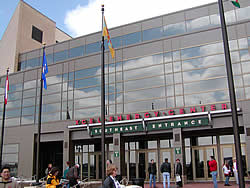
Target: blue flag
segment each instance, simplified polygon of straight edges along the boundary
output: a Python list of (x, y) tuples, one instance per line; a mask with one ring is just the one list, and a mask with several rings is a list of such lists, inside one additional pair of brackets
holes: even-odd
[(44, 88), (47, 89), (46, 75), (48, 72), (47, 60), (46, 59), (45, 50), (43, 50), (43, 57), (42, 72), (42, 79), (44, 83)]

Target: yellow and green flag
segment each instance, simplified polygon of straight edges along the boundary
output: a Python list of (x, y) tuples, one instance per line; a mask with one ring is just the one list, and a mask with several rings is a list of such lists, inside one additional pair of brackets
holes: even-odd
[(236, 0), (232, 1), (232, 4), (237, 7), (240, 8), (239, 0)]
[(107, 42), (111, 55), (113, 59), (115, 55), (115, 51), (112, 45), (112, 44), (109, 33), (106, 22), (104, 15), (103, 18), (104, 19), (103, 22), (103, 31), (102, 35), (107, 37)]

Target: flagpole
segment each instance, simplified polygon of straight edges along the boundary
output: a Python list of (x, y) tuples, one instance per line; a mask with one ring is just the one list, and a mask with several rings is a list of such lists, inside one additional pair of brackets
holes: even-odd
[[(3, 144), (4, 140), (4, 130), (5, 120), (6, 104), (5, 100), (6, 90), (7, 89), (5, 84), (5, 90), (4, 101), (3, 112), (2, 123), (1, 138), (1, 144), (0, 159), (0, 168), (2, 168), (2, 158), (3, 154), (2, 156), (3, 151), (3, 147), (4, 143)], [(8, 79), (8, 76), (9, 68), (7, 68), (7, 74), (6, 79)]]
[(101, 60), (101, 126), (102, 124), (101, 131), (101, 142), (102, 160), (102, 182), (104, 182), (106, 176), (105, 175), (105, 79), (104, 60), (104, 37), (103, 33), (104, 19), (104, 6), (103, 4), (101, 9), (102, 13), (102, 42), (101, 49), (102, 47)]
[(236, 154), (239, 182), (239, 187), (241, 188), (245, 188), (244, 176), (243, 169), (243, 164), (242, 160), (241, 147), (239, 129), (238, 119), (237, 110), (237, 105), (236, 101), (234, 84), (233, 79), (232, 66), (231, 62), (229, 46), (228, 42), (228, 38), (225, 20), (223, 4), (222, 0), (218, 0), (220, 16), (222, 33), (224, 48), (225, 58), (226, 62), (226, 66), (228, 81), (230, 100), (230, 101), (232, 112), (232, 116), (233, 128), (235, 147)]
[[(41, 122), (42, 106), (42, 102), (43, 86), (43, 81), (42, 77), (43, 71), (43, 63), (44, 59), (43, 57), (41, 69), (40, 91), (40, 97), (39, 108), (38, 125), (37, 142), (37, 148), (36, 165), (36, 183), (39, 184), (39, 169), (40, 153), (40, 142), (41, 126)], [(43, 54), (44, 56), (45, 47), (45, 43), (43, 43), (44, 47), (43, 45)]]

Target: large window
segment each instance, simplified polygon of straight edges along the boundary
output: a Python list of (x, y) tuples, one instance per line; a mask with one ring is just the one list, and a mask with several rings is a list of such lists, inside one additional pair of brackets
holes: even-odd
[(41, 43), (42, 43), (43, 36), (43, 32), (41, 30), (34, 26), (32, 26), (32, 39), (33, 39)]

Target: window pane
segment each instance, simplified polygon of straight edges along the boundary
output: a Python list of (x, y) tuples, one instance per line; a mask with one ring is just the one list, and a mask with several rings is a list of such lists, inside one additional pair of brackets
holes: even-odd
[(131, 90), (134, 89), (144, 88), (157, 86), (164, 85), (164, 76), (157, 76), (157, 77), (142, 79), (138, 80), (128, 81), (124, 83), (124, 87), (125, 91)]
[(181, 34), (185, 32), (186, 32), (185, 23), (186, 22), (179, 22), (181, 23), (177, 23), (164, 26), (164, 36), (169, 36), (174, 35)]
[(62, 61), (67, 59), (68, 57), (68, 50), (63, 50), (65, 51), (62, 51), (54, 53), (54, 62)]
[(75, 119), (80, 119), (89, 117), (100, 116), (100, 107), (93, 107), (95, 108), (90, 108), (75, 110), (74, 113), (75, 113), (74, 116)]
[(69, 51), (69, 58), (72, 58), (82, 56), (84, 55), (84, 50), (85, 46), (78, 46), (80, 47), (71, 48)]
[(124, 98), (125, 102), (141, 99), (153, 98), (158, 97), (164, 97), (165, 95), (165, 87), (161, 87), (159, 88), (155, 88), (142, 90), (130, 92), (124, 94)]
[(126, 45), (134, 44), (140, 42), (141, 42), (141, 32), (135, 32), (137, 33), (133, 33), (126, 35), (123, 36), (122, 41), (123, 46), (128, 46)]
[(248, 19), (249, 19), (250, 15), (250, 6), (242, 8), (239, 9), (236, 9), (236, 13), (237, 21)]
[(99, 95), (98, 97), (94, 97), (81, 99), (77, 100), (74, 101), (74, 108), (76, 109), (89, 107), (94, 106), (100, 106), (101, 102), (101, 98)]
[(160, 38), (163, 36), (162, 32), (163, 34), (163, 28), (161, 27), (157, 28), (154, 28), (146, 30), (144, 30), (142, 34), (143, 34), (143, 41), (151, 40)]
[(240, 50), (240, 58), (242, 61), (245, 60), (249, 60), (250, 58), (250, 56), (248, 50), (247, 49), (245, 50)]
[(211, 90), (222, 89), (228, 88), (227, 87), (227, 79), (225, 78), (220, 78), (218, 79), (214, 79), (199, 81), (200, 82), (188, 83), (184, 84), (184, 90), (185, 94), (187, 94), (199, 92), (203, 92)]
[(79, 88), (91, 86), (98, 85), (100, 85), (100, 77), (95, 77), (91, 78), (88, 78), (79, 80), (75, 80), (75, 88)]
[(186, 82), (190, 81), (194, 81), (204, 79), (220, 76), (226, 76), (226, 71), (224, 66), (220, 66), (222, 67), (215, 67), (204, 69), (195, 70), (186, 72), (183, 73), (183, 80)]
[(208, 27), (210, 23), (209, 20), (209, 16), (205, 16), (207, 17), (196, 18), (196, 19), (186, 21), (187, 27), (187, 31), (189, 32), (194, 30), (201, 29)]
[(156, 65), (158, 66), (154, 66), (143, 68), (137, 69), (126, 71), (124, 71), (124, 80), (136, 79), (139, 78), (152, 76), (164, 74), (164, 69), (163, 65)]
[(152, 106), (152, 103), (154, 103), (154, 108), (155, 110), (160, 109), (162, 109), (166, 107), (166, 100), (164, 99), (151, 99), (153, 100), (142, 101), (124, 104), (125, 112), (123, 113), (131, 113), (135, 112), (151, 110)]
[(26, 62), (26, 69), (28, 69), (39, 66), (39, 58), (34, 58), (32, 59), (28, 59)]
[(78, 70), (79, 71), (75, 71), (75, 78), (76, 80), (81, 78), (86, 77), (100, 75), (101, 73), (101, 67), (97, 66), (99, 67), (95, 67), (86, 69)]
[(226, 90), (224, 91), (217, 91), (206, 93), (199, 94), (185, 95), (185, 105), (194, 105), (205, 104), (217, 102), (227, 101), (229, 100), (228, 91)]
[(101, 43), (99, 40), (98, 42), (92, 43), (87, 45), (86, 48), (86, 54), (95, 53), (96, 52), (100, 52), (101, 50)]

